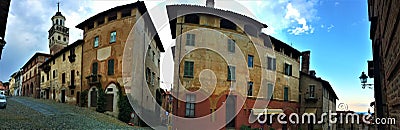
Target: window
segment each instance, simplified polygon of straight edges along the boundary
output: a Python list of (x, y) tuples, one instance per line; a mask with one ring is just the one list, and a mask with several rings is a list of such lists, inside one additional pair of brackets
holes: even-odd
[(185, 18), (184, 22), (187, 23), (199, 24), (200, 23), (200, 19), (198, 15), (194, 14), (189, 14), (185, 16)]
[(226, 19), (221, 19), (220, 24), (220, 28), (231, 29), (232, 30), (236, 30), (236, 24), (235, 24), (232, 22)]
[(93, 74), (97, 74), (98, 70), (98, 63), (96, 62), (95, 61), (92, 65), (92, 72)]
[(233, 66), (228, 66), (228, 80), (235, 80), (235, 67)]
[(110, 33), (110, 43), (112, 43), (116, 42), (116, 35), (117, 35), (116, 31), (114, 31)]
[(186, 97), (186, 107), (185, 116), (188, 117), (194, 117), (195, 115), (195, 100), (196, 96), (193, 94), (187, 94)]
[(248, 82), (248, 87), (247, 96), (253, 96), (253, 82)]
[(112, 14), (114, 15), (108, 17), (108, 20), (109, 22), (114, 20), (117, 19), (117, 15), (116, 14)]
[(71, 70), (70, 79), (70, 83), (71, 81), (70, 85), (73, 86), (75, 82), (75, 70)]
[(288, 98), (289, 94), (289, 88), (288, 87), (284, 87), (284, 101), (288, 101), (289, 97)]
[(94, 39), (94, 46), (95, 48), (99, 46), (99, 37), (97, 35)]
[(61, 40), (61, 38), (62, 37), (58, 36), (58, 40)]
[(50, 76), (49, 75), (51, 74), (47, 73), (46, 76), (47, 74), (47, 79), (48, 81)]
[(62, 73), (62, 84), (65, 84), (66, 80), (65, 82), (65, 73)]
[(56, 73), (54, 69), (53, 72), (53, 80), (56, 76)]
[(151, 84), (154, 85), (155, 83), (155, 75), (154, 71), (151, 75)]
[(65, 36), (63, 39), (64, 43), (66, 40)]
[(151, 72), (150, 68), (147, 67), (146, 70), (146, 80), (149, 84), (150, 82), (150, 78)]
[(114, 59), (110, 59), (109, 61), (108, 59), (108, 75), (113, 75), (114, 73)]
[(74, 90), (73, 89), (70, 91), (70, 95), (74, 95)]
[(186, 45), (189, 46), (194, 46), (195, 44), (195, 34), (186, 34), (187, 38), (186, 39)]
[(276, 59), (271, 57), (267, 57), (267, 69), (270, 70), (275, 71), (276, 69)]
[(315, 85), (309, 85), (309, 91), (310, 95), (309, 96), (310, 98), (314, 98), (315, 96)]
[(99, 26), (103, 24), (104, 24), (104, 19), (100, 19), (98, 22), (98, 26)]
[(65, 57), (65, 52), (63, 55), (63, 60), (64, 62), (66, 58)]
[(42, 79), (41, 81), (43, 84), (44, 80), (44, 76), (42, 76)]
[(273, 93), (273, 89), (274, 85), (272, 83), (268, 83), (267, 87), (268, 85), (267, 96), (268, 97), (272, 97), (270, 99), (274, 99), (272, 98)]
[(228, 51), (234, 53), (235, 51), (235, 41), (231, 39), (228, 39)]
[(125, 10), (127, 11), (123, 11), (121, 17), (126, 17), (131, 16), (131, 10)]
[(250, 55), (248, 55), (248, 66), (249, 68), (253, 68), (254, 64), (253, 65), (254, 56)]
[(184, 68), (184, 77), (193, 78), (194, 62), (192, 61), (185, 61)]
[(292, 65), (285, 63), (284, 69), (285, 67), (284, 71), (284, 74), (290, 76), (292, 76)]

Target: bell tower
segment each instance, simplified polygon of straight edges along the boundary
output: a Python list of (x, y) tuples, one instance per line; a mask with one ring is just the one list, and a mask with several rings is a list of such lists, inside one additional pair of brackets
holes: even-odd
[(48, 38), (49, 42), (50, 54), (53, 55), (60, 51), (61, 50), (68, 45), (69, 41), (69, 28), (65, 27), (65, 23), (66, 19), (65, 18), (61, 13), (59, 8), (60, 4), (59, 2), (57, 3), (58, 9), (58, 10), (55, 15), (51, 18), (52, 22), (52, 26), (49, 30), (49, 36)]

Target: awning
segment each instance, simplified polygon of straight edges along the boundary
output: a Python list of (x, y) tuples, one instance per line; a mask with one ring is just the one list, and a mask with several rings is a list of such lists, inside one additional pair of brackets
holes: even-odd
[(278, 114), (283, 113), (283, 110), (281, 109), (252, 109), (252, 111), (253, 115), (266, 114)]
[(306, 108), (305, 111), (305, 113), (311, 113), (316, 114), (317, 109), (315, 108)]

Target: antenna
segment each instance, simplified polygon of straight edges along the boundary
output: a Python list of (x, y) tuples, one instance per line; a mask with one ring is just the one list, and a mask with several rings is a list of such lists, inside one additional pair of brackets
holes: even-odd
[(60, 12), (59, 9), (60, 4), (60, 0), (58, 0), (57, 4), (58, 10), (58, 12)]

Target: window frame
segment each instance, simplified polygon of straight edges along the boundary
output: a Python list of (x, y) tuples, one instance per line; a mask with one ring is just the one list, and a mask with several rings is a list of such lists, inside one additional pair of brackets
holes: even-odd
[(228, 41), (228, 52), (233, 53), (235, 53), (235, 49), (236, 41), (232, 39), (228, 39), (227, 43)]
[(93, 47), (95, 48), (99, 47), (99, 36), (97, 36), (94, 38)]
[(227, 70), (228, 68), (227, 80), (230, 81), (236, 81), (236, 66), (230, 65), (228, 65)]
[[(184, 73), (183, 77), (188, 78), (193, 78), (194, 76), (194, 61), (185, 61), (184, 64)], [(191, 67), (190, 65), (191, 63)], [(190, 70), (187, 70), (188, 69)]]
[(195, 46), (196, 35), (194, 34), (186, 34), (186, 44), (184, 45), (189, 46)]
[(287, 86), (284, 87), (284, 91), (283, 100), (285, 101), (289, 101), (289, 87)]
[(315, 98), (315, 85), (314, 84), (310, 84), (309, 87), (309, 98)]
[(111, 44), (116, 42), (117, 40), (117, 31), (111, 31), (110, 34), (110, 38), (109, 43)]
[(115, 60), (113, 59), (109, 59), (107, 62), (107, 75), (114, 75), (115, 73)]
[(186, 96), (185, 111), (185, 117), (187, 117), (191, 118), (195, 117), (195, 109), (196, 105), (195, 101), (196, 99), (196, 95), (194, 94), (187, 94)]
[[(250, 68), (254, 68), (254, 56), (249, 54), (248, 55), (247, 61), (248, 65), (247, 67)], [(250, 59), (251, 59), (251, 60), (250, 61)]]
[(254, 83), (251, 81), (250, 80), (247, 84), (248, 87), (247, 92), (247, 96), (251, 97), (252, 95), (253, 97), (253, 93)]

